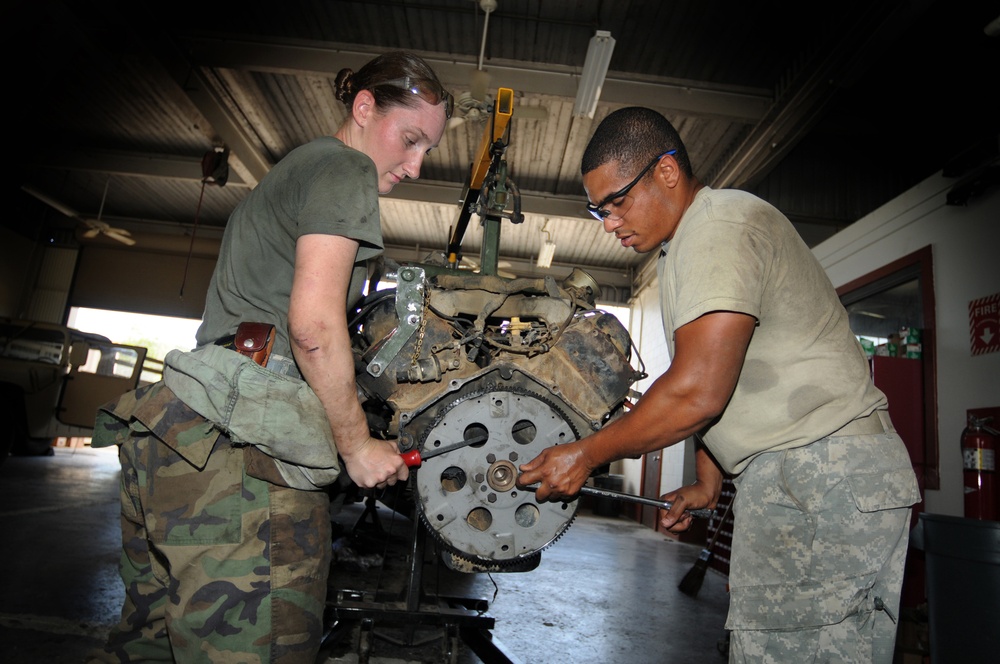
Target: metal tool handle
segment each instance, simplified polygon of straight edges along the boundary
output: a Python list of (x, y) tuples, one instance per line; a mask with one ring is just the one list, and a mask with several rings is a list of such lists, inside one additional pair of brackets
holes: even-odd
[[(418, 448), (401, 453), (405, 463), (409, 467), (419, 467), (423, 461), (447, 453), (470, 446), (486, 442), (489, 438), (489, 434), (481, 434), (463, 440), (457, 443), (426, 451), (422, 455)], [(513, 434), (532, 425), (530, 422), (525, 422), (513, 428)]]
[(469, 446), (486, 442), (490, 436), (483, 434), (466, 439), (458, 443), (453, 444), (421, 453), (420, 450), (416, 449), (401, 453), (405, 463), (409, 467), (419, 467), (422, 463), (425, 460)]
[[(672, 506), (672, 502), (658, 500), (636, 495), (619, 492), (611, 490), (587, 486), (582, 486), (579, 493), (582, 494), (602, 497), (629, 502), (633, 502), (669, 510)], [(710, 518), (715, 515), (715, 511), (704, 507), (703, 509), (685, 510), (694, 517), (699, 518)]]
[[(587, 486), (585, 485), (580, 488), (579, 494), (596, 496), (629, 502), (633, 502), (668, 510), (672, 507), (672, 503), (668, 501), (662, 501), (641, 496)], [(704, 508), (705, 509), (685, 510), (692, 516), (698, 518), (711, 518), (715, 515), (715, 511), (710, 509)], [(530, 485), (523, 488), (534, 491), (538, 488), (537, 485)]]

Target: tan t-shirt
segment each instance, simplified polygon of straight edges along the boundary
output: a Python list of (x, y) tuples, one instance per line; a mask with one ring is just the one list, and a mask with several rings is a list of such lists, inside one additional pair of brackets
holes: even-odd
[(753, 315), (757, 323), (734, 394), (719, 420), (705, 431), (702, 439), (726, 472), (738, 473), (761, 452), (801, 447), (829, 435), (853, 419), (886, 406), (886, 396), (873, 385), (866, 356), (848, 324), (848, 316), (820, 264), (784, 215), (765, 201), (739, 190), (715, 190), (704, 186), (685, 213), (658, 263), (662, 316), (670, 356), (675, 355), (675, 330), (709, 312), (732, 311)]

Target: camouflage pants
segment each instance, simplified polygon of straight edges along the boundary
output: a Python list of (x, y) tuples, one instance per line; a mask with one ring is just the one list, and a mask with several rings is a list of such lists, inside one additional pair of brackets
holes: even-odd
[(127, 591), (121, 621), (111, 634), (103, 652), (95, 653), (91, 661), (132, 662), (137, 661), (314, 664), (321, 643), (326, 592), (331, 556), (331, 531), (328, 494), (287, 488), (250, 477), (245, 472), (244, 449), (234, 447), (221, 435), (203, 470), (198, 470), (154, 436), (133, 436), (120, 446), (123, 552), (119, 568)]
[(778, 663), (827, 662), (892, 662), (911, 511), (908, 507), (920, 499), (909, 457), (897, 434), (888, 434), (825, 438), (806, 447), (761, 455), (736, 479), (737, 491), (730, 577), (731, 604), (726, 626), (730, 631), (730, 662)]

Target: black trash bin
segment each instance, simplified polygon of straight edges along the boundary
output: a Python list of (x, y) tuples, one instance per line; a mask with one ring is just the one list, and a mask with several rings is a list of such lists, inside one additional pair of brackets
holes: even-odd
[(931, 661), (935, 664), (959, 664), (994, 663), (1000, 661), (1000, 523), (942, 515), (921, 513), (920, 547), (925, 551)]

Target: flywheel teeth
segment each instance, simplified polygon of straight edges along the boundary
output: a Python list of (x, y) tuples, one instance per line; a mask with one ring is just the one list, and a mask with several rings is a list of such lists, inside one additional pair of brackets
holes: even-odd
[[(517, 566), (533, 561), (540, 557), (542, 552), (556, 543), (568, 530), (577, 518), (575, 514), (567, 521), (562, 529), (550, 542), (528, 555), (509, 559), (492, 559), (471, 555), (456, 548), (443, 539), (433, 527), (421, 510), (420, 514), (421, 520), (429, 531), (436, 542), (456, 557), (472, 565), (483, 567), (494, 567), (498, 571)], [(481, 571), (489, 572), (493, 570), (486, 569)]]

